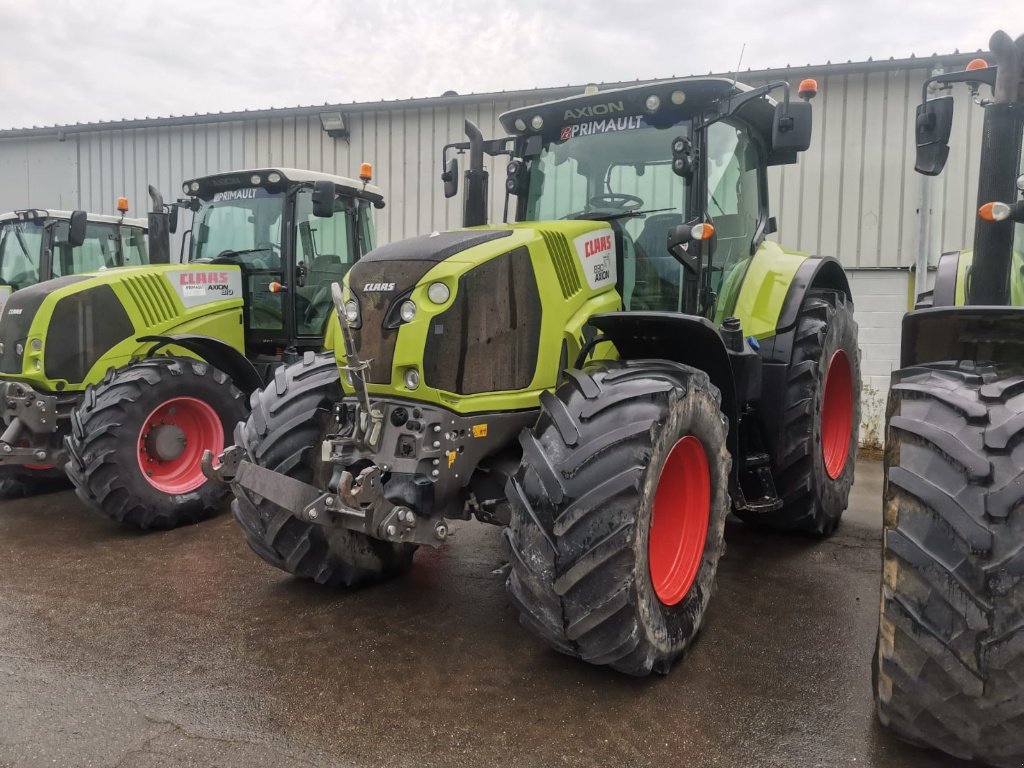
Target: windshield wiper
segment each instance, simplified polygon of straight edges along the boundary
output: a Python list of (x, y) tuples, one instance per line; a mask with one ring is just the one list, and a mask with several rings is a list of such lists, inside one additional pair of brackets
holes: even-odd
[(675, 208), (670, 207), (659, 209), (611, 211), (598, 211), (584, 212), (572, 215), (566, 218), (582, 220), (607, 221), (630, 217), (641, 217), (649, 214), (675, 211)]
[(257, 248), (240, 249), (238, 250), (228, 249), (218, 254), (215, 258), (224, 258), (238, 256), (258, 252), (268, 251), (273, 253), (273, 249), (269, 247), (255, 247)]

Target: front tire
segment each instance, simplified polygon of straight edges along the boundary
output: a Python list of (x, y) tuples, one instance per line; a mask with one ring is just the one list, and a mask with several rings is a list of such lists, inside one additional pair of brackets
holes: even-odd
[[(250, 548), (266, 563), (298, 577), (329, 586), (352, 586), (371, 582), (408, 569), (417, 546), (379, 540), (356, 531), (319, 525), (299, 520), (290, 512), (242, 488), (236, 488), (232, 510)], [(302, 361), (277, 370), (274, 381), (251, 397), (251, 416), (236, 429), (235, 443), (244, 448), (249, 461), (308, 483), (325, 485), (331, 470), (320, 458), (320, 442), (323, 437), (324, 421), (331, 416), (332, 405), (343, 398), (337, 365), (333, 354), (307, 353)]]
[(1001, 766), (1024, 765), (1024, 375), (997, 367), (942, 363), (900, 370), (892, 376), (885, 461), (883, 571), (879, 634), (873, 670), (879, 719), (907, 741), (940, 749), (959, 758)]
[(729, 506), (728, 481), (731, 462), (727, 447), (727, 422), (720, 409), (720, 395), (702, 371), (665, 361), (633, 361), (592, 366), (583, 371), (569, 371), (568, 381), (553, 394), (542, 395), (542, 411), (535, 428), (520, 435), (524, 455), (520, 468), (506, 486), (513, 516), (504, 537), (513, 565), (506, 585), (524, 626), (558, 651), (632, 675), (669, 672), (672, 662), (688, 648), (700, 628), (713, 588)]
[(228, 443), (233, 426), (246, 416), (244, 397), (225, 373), (200, 360), (158, 356), (138, 361), (108, 374), (101, 383), (88, 389), (79, 407), (71, 413), (71, 432), (66, 442), (70, 459), (65, 467), (80, 499), (93, 511), (119, 523), (143, 529), (168, 529), (198, 522), (217, 513), (228, 490), (222, 484), (204, 477), (199, 463), (205, 449), (219, 454)]

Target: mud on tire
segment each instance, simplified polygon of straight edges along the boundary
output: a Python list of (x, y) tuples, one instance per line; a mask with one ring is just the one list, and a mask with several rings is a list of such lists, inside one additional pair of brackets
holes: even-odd
[(230, 435), (235, 425), (246, 413), (244, 397), (225, 373), (202, 361), (184, 358), (157, 357), (138, 361), (118, 370), (109, 372), (100, 384), (87, 389), (81, 404), (71, 413), (71, 432), (66, 441), (69, 457), (66, 469), (80, 499), (93, 511), (116, 522), (144, 529), (167, 529), (198, 522), (217, 513), (228, 491), (222, 484), (207, 480), (193, 489), (176, 493), (159, 489), (144, 474), (140, 463), (139, 446), (146, 420), (163, 404), (174, 398), (190, 398), (209, 406), (219, 420), (224, 444), (230, 444)]
[[(842, 292), (815, 290), (805, 299), (798, 316), (791, 361), (788, 367), (779, 454), (772, 460), (777, 492), (783, 501), (782, 509), (767, 513), (736, 512), (745, 521), (770, 529), (822, 536), (829, 535), (836, 529), (847, 506), (854, 477), (855, 461), (859, 440), (861, 379), (856, 324), (850, 302)], [(827, 379), (845, 363), (852, 397), (850, 417), (851, 427), (844, 454), (836, 454), (834, 472), (830, 473), (823, 448), (823, 418)]]
[[(316, 354), (309, 352), (301, 362), (277, 370), (274, 381), (251, 395), (251, 416), (236, 428), (235, 443), (244, 448), (249, 460), (302, 481), (325, 486), (331, 472), (320, 459), (320, 445), (326, 420), (330, 418), (333, 404), (342, 398), (337, 364), (332, 354)], [(416, 546), (382, 541), (354, 531), (317, 525), (299, 520), (289, 512), (239, 487), (231, 509), (249, 545), (258, 556), (269, 564), (301, 578), (310, 579), (320, 584), (350, 586), (369, 582), (408, 569)]]
[[(729, 509), (728, 480), (731, 461), (726, 446), (727, 424), (721, 412), (719, 394), (702, 371), (665, 361), (634, 361), (625, 363), (607, 363), (568, 373), (568, 381), (553, 394), (542, 395), (542, 412), (534, 429), (522, 433), (523, 462), (506, 488), (512, 511), (511, 523), (503, 535), (512, 560), (507, 589), (524, 626), (560, 652), (632, 675), (667, 672), (673, 661), (685, 651), (699, 630), (712, 590), (723, 543), (724, 522)], [(694, 577), (679, 601), (667, 606), (657, 596), (648, 563), (654, 502), (661, 471), (674, 447), (686, 434), (698, 438), (705, 454), (709, 484), (706, 532), (697, 545)]]
[(873, 668), (879, 718), (899, 735), (914, 743), (935, 747), (960, 758), (978, 760), (997, 766), (1021, 766), (1024, 760), (1024, 371), (970, 364), (939, 364), (904, 369), (892, 375), (885, 463), (883, 576), (878, 647)]

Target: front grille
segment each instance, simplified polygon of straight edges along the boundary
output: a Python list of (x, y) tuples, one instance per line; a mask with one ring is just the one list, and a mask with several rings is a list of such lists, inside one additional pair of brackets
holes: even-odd
[(73, 383), (81, 382), (95, 363), (114, 346), (135, 333), (131, 320), (110, 285), (99, 285), (61, 298), (55, 306), (47, 331), (44, 355), (44, 367), (47, 378), (64, 379)]
[(564, 298), (568, 299), (580, 292), (583, 288), (576, 267), (576, 262), (574, 258), (567, 239), (563, 234), (541, 229), (540, 233), (547, 249), (551, 256), (561, 290)]
[(122, 283), (135, 305), (140, 315), (147, 327), (153, 327), (174, 319), (177, 315), (175, 298), (166, 280), (162, 275), (152, 274), (125, 276)]
[(532, 263), (527, 247), (520, 247), (488, 261), (464, 274), (459, 281), (458, 292), (450, 307), (432, 319), (423, 360), (425, 382), (429, 386), (449, 392), (463, 394), (525, 389), (530, 384), (536, 371), (541, 325), (541, 304)]
[(396, 306), (416, 285), (422, 276), (436, 265), (430, 260), (375, 260), (371, 258), (365, 258), (353, 265), (349, 275), (349, 289), (360, 305), (360, 327), (353, 330), (353, 339), (361, 359), (370, 361), (366, 379), (369, 383), (390, 384), (393, 358), (398, 335), (398, 327), (388, 327), (396, 311)]

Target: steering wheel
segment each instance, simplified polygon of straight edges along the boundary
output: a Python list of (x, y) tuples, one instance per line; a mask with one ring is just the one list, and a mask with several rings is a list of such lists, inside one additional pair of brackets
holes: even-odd
[(595, 208), (602, 207), (602, 205), (629, 212), (640, 209), (644, 204), (644, 200), (637, 196), (625, 193), (603, 193), (591, 197), (588, 201), (588, 205)]

